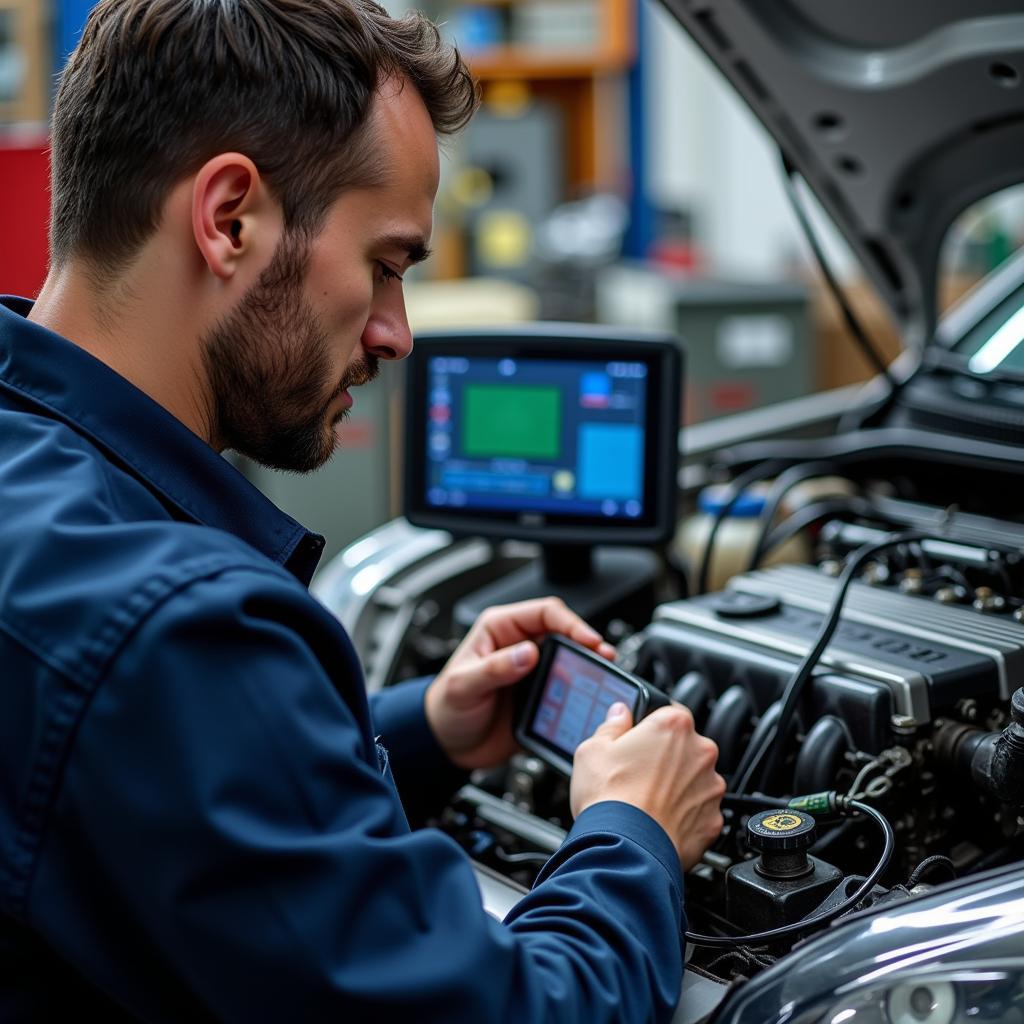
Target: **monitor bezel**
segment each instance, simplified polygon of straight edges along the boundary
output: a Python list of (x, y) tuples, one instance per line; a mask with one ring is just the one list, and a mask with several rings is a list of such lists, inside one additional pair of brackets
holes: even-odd
[[(683, 356), (679, 340), (672, 335), (583, 325), (539, 323), (508, 328), (417, 333), (414, 350), (406, 365), (405, 438), (403, 513), (413, 525), (446, 530), (457, 536), (485, 536), (553, 544), (593, 545), (606, 544), (626, 545), (659, 544), (668, 540), (675, 528)], [(645, 514), (636, 520), (591, 516), (450, 507), (441, 509), (428, 504), (426, 492), (427, 466), (425, 431), (428, 410), (427, 373), (429, 359), (444, 355), (572, 361), (642, 361), (649, 367), (645, 440)]]

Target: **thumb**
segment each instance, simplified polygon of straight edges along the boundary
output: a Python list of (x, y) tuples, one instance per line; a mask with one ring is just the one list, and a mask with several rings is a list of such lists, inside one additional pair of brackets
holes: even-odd
[(593, 735), (611, 740), (619, 738), (633, 726), (632, 715), (627, 705), (621, 702), (615, 702), (609, 708), (604, 721), (595, 731)]

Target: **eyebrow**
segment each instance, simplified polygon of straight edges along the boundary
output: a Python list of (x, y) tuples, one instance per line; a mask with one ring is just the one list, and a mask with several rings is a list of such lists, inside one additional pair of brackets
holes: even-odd
[(433, 252), (425, 243), (422, 237), (416, 234), (395, 234), (384, 236), (377, 240), (377, 245), (381, 247), (402, 249), (406, 252), (410, 265), (416, 265), (428, 259)]

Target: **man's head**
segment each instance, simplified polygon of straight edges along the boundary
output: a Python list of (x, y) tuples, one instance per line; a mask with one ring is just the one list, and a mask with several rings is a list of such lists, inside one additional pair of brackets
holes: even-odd
[(191, 264), (164, 257), (170, 274), (196, 266), (200, 301), (211, 314), (202, 328), (203, 424), (211, 441), (285, 468), (310, 469), (324, 461), (333, 447), (332, 426), (348, 408), (347, 387), (371, 378), (378, 358), (400, 358), (409, 348), (399, 275), (425, 253), (437, 176), (436, 136), (461, 129), (476, 108), (476, 88), (458, 55), (421, 16), (392, 19), (371, 0), (101, 0), (62, 78), (54, 113), (52, 267), (83, 266), (97, 290), (115, 293), (138, 260), (159, 260), (153, 245), (190, 248)]

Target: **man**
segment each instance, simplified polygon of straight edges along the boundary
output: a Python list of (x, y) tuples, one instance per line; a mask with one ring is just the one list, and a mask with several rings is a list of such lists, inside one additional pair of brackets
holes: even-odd
[(63, 76), (54, 114), (52, 270), (36, 303), (7, 299), (0, 310), (0, 943), (2, 1020), (172, 1020), (636, 1021), (667, 1018), (680, 990), (682, 921), (680, 862), (691, 865), (721, 827), (714, 745), (696, 735), (687, 711), (667, 708), (633, 728), (623, 707), (581, 748), (571, 790), (576, 826), (504, 926), (484, 915), (468, 863), (456, 845), (435, 830), (410, 831), (404, 814), (445, 798), (467, 769), (499, 763), (511, 753), (509, 686), (534, 667), (541, 635), (557, 630), (607, 655), (612, 650), (561, 603), (547, 600), (487, 611), (434, 682), (393, 688), (368, 705), (354, 651), (340, 626), (305, 591), (322, 544), (254, 491), (217, 453), (230, 447), (272, 466), (309, 471), (331, 455), (355, 388), (412, 347), (399, 282), (409, 266), (426, 256), (438, 175), (436, 136), (459, 129), (475, 109), (475, 88), (458, 57), (420, 17), (393, 20), (368, 0), (102, 0)]

